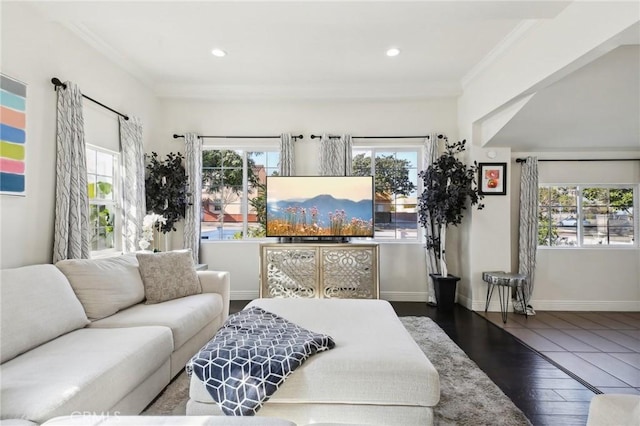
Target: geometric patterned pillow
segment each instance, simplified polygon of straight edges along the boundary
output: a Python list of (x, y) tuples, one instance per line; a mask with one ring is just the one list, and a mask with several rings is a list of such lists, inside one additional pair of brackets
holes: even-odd
[(150, 253), (136, 253), (140, 273), (144, 287), (146, 300), (144, 304), (153, 304), (191, 295), (202, 293), (201, 285), (196, 272), (191, 250)]

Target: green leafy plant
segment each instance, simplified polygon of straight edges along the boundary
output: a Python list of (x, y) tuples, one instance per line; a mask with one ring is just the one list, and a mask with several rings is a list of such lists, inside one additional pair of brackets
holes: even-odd
[(114, 219), (109, 210), (106, 206), (102, 206), (92, 205), (90, 208), (90, 215), (89, 219), (91, 224), (91, 244), (97, 249), (100, 238), (107, 248), (111, 248), (113, 243), (113, 238), (114, 224), (113, 219)]
[(257, 190), (257, 196), (253, 198), (249, 199), (249, 204), (256, 212), (259, 227), (255, 228), (250, 228), (248, 231), (249, 237), (254, 238), (266, 237), (266, 184), (256, 182), (255, 187)]
[(147, 161), (145, 183), (147, 213), (156, 213), (166, 218), (166, 222), (162, 224), (160, 229), (162, 233), (166, 233), (177, 230), (174, 224), (185, 217), (186, 207), (189, 203), (188, 199), (191, 194), (188, 191), (188, 183), (185, 169), (182, 163), (185, 157), (180, 153), (169, 153), (164, 160), (159, 158), (157, 152), (152, 152), (151, 155), (144, 154)]
[(477, 205), (479, 210), (485, 206), (479, 202), (484, 198), (478, 191), (476, 178), (478, 169), (476, 161), (473, 165), (468, 166), (458, 159), (457, 155), (465, 151), (466, 139), (455, 143), (446, 143), (444, 152), (431, 166), (418, 174), (423, 182), (423, 191), (418, 198), (418, 206), (419, 220), (423, 227), (431, 227), (431, 235), (426, 244), (427, 250), (433, 250), (440, 261), (440, 274), (446, 277), (448, 273), (445, 256), (446, 232), (448, 226), (456, 226), (461, 223), (468, 205)]
[[(410, 162), (405, 159), (398, 159), (391, 155), (380, 155), (375, 158), (375, 190), (377, 194), (385, 194), (390, 196), (393, 194), (400, 196), (409, 196), (416, 188), (409, 178), (409, 174)], [(371, 157), (364, 154), (358, 154), (353, 159), (353, 175), (360, 176), (369, 176), (371, 173)]]

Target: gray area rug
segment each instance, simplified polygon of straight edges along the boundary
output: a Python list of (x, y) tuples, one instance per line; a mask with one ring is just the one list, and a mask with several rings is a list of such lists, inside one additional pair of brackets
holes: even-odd
[[(428, 317), (401, 317), (402, 322), (411, 335), (428, 357), (440, 375), (441, 393), (440, 403), (435, 407), (435, 425), (473, 425), (512, 426), (531, 425), (527, 418), (485, 373)], [(189, 380), (183, 371), (141, 415), (185, 415), (189, 389)]]

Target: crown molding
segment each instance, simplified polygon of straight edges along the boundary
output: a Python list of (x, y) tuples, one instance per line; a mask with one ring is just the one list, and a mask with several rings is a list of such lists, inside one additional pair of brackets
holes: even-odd
[(512, 46), (522, 39), (526, 33), (530, 31), (534, 26), (538, 25), (541, 21), (537, 19), (526, 19), (528, 20), (523, 20), (503, 39), (479, 62), (465, 74), (461, 80), (461, 85), (464, 91), (468, 84), (491, 65), (507, 51)]
[(424, 100), (436, 98), (455, 98), (462, 94), (458, 84), (433, 84), (419, 88), (409, 85), (395, 85), (391, 86), (367, 85), (352, 87), (329, 85), (301, 86), (257, 85), (165, 85), (159, 84), (154, 87), (155, 94), (162, 98), (203, 99), (216, 100), (317, 100), (338, 101), (413, 100)]
[(134, 77), (143, 85), (152, 90), (154, 89), (150, 83), (152, 80), (148, 73), (144, 71), (134, 63), (121, 54), (109, 44), (96, 34), (84, 25), (79, 23), (63, 21), (59, 23), (69, 30), (99, 53), (103, 55)]

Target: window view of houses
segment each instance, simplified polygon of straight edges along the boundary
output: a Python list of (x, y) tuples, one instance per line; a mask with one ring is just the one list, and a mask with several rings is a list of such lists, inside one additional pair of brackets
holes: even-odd
[(630, 245), (634, 243), (635, 233), (633, 217), (634, 192), (632, 187), (578, 186), (552, 186), (540, 185), (539, 190), (539, 232), (538, 245), (543, 246), (567, 246), (614, 245)]
[[(236, 240), (248, 238), (261, 238), (265, 236), (265, 222), (266, 202), (264, 193), (266, 176), (278, 176), (279, 150), (254, 151), (245, 150), (213, 149), (203, 151), (201, 239), (206, 241), (225, 240)], [(375, 239), (392, 240), (419, 240), (417, 209), (417, 197), (420, 148), (410, 148), (402, 150), (394, 149), (369, 148), (352, 150), (353, 176), (375, 176)]]

